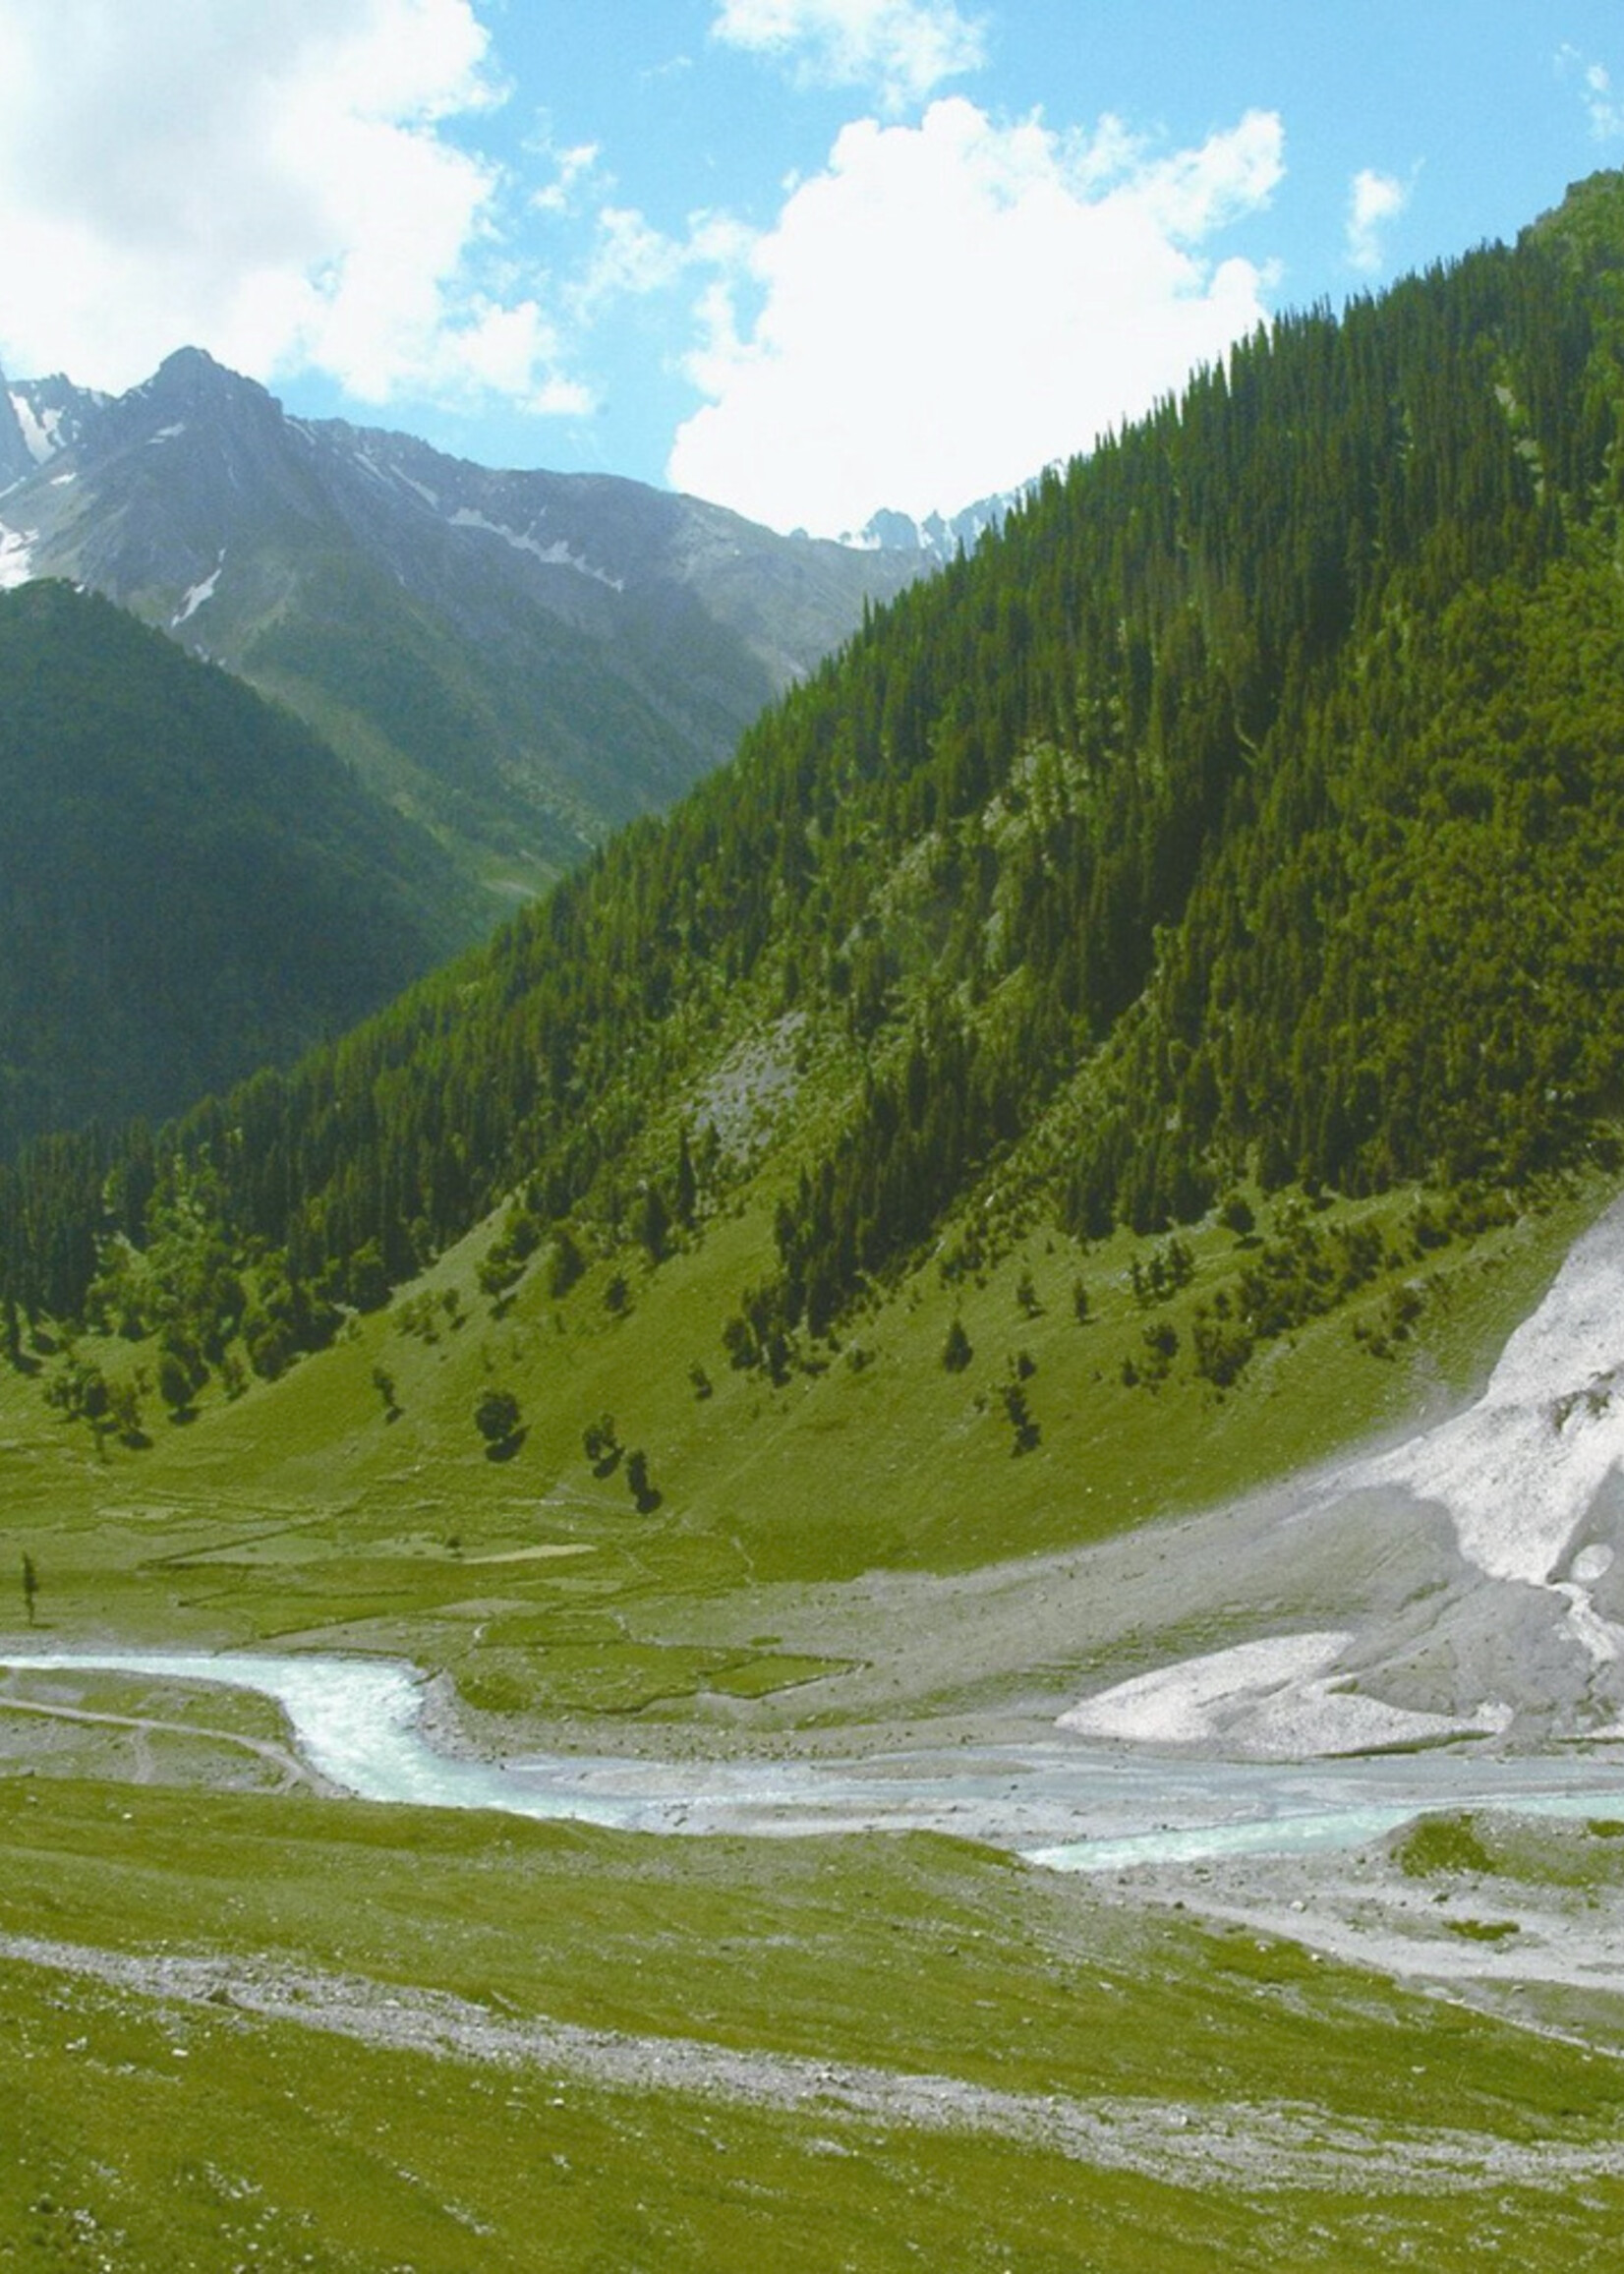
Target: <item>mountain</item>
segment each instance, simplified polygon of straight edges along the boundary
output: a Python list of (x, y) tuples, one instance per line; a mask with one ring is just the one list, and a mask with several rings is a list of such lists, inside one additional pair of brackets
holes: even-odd
[[(1624, 178), (1603, 175), (1528, 232), (1331, 316), (1289, 317), (1087, 459), (1046, 476), (975, 552), (902, 594), (749, 731), (733, 766), (617, 837), (477, 954), (289, 1072), (264, 1074), (159, 1134), (93, 1133), (30, 1149), (0, 1180), (0, 1281), (14, 1309), (174, 1334), (275, 1382), (351, 1312), (380, 1315), (365, 1352), (436, 1420), (495, 1389), (541, 1417), (523, 1447), (508, 1404), (486, 1410), (528, 1491), (626, 1472), (638, 1514), (667, 1505), (762, 1578), (849, 1579), (881, 1563), (950, 1568), (1081, 1544), (1306, 1456), (1385, 1413), (1412, 1359), (1529, 1281), (1531, 1225), (1616, 1181), (1624, 998), (1624, 603), (1620, 597)], [(1579, 1732), (1624, 1711), (1613, 1659), (1587, 1651), (1560, 1550), (1542, 1574), (1358, 1550), (1336, 1522), (1348, 1589), (1471, 1608), (1458, 1684), (1392, 1675), (1392, 1707), (1472, 1717), (1494, 1636), (1517, 1635), (1523, 1672), (1495, 1693), (1531, 1715), (1536, 1628), (1553, 1665), (1544, 1725)], [(230, 1271), (231, 1303), (176, 1295), (176, 1211)], [(1578, 1379), (1532, 1410), (1548, 1433), (1610, 1385)], [(466, 1365), (439, 1348), (475, 1302), (491, 1310)], [(1612, 1546), (1605, 1497), (1574, 1519)]]
[[(1527, 232), (1348, 309), (1285, 319), (1087, 460), (1047, 476), (977, 548), (899, 598), (751, 729), (734, 764), (615, 837), (484, 948), (330, 1046), (149, 1129), (52, 1137), (0, 1171), (0, 1441), (13, 1609), (0, 1719), (0, 1922), (17, 2141), (0, 2232), (138, 2265), (312, 2259), (480, 2265), (573, 2264), (933, 2264), (1230, 2269), (1602, 2265), (1617, 2250), (1624, 1878), (1624, 1238), (1618, 1080), (1624, 1013), (1624, 176), (1598, 176)], [(415, 1804), (331, 1798), (333, 1779)]]
[[(441, 1242), (514, 1178), (541, 1175), (558, 1215), (639, 1160), (652, 1096), (706, 1089), (706, 1058), (748, 1017), (839, 1040), (849, 1104), (828, 1157), (811, 1160), (781, 1252), (789, 1322), (801, 1317), (816, 1254), (815, 1331), (861, 1282), (935, 1231), (1010, 1149), (1055, 1125), (1054, 1204), (1083, 1231), (1121, 1216), (1142, 1229), (1199, 1213), (1237, 1177), (1275, 1189), (1302, 1174), (1360, 1193), (1417, 1174), (1523, 1176), (1575, 1153), (1609, 1095), (1624, 995), (1610, 922), (1616, 596), (1610, 565), (1615, 404), (1611, 243), (1624, 238), (1617, 177), (1600, 176), (1514, 250), (1489, 249), (1348, 312), (1287, 319), (1090, 458), (1045, 478), (973, 554), (903, 594), (750, 731), (737, 761), (661, 824), (628, 832), (493, 944), (451, 1035), (433, 988), (286, 1090), (287, 1131), (368, 1064), (410, 1065), (460, 1166), (455, 1205), (408, 1213)], [(104, 414), (98, 448), (126, 485), (163, 457), (150, 423), (224, 392), (243, 415), (227, 467), (258, 437), (279, 467), (292, 430), (266, 397), (193, 356)], [(369, 466), (400, 528), (459, 536), (448, 494), (430, 506), (401, 477), (424, 453)], [(548, 567), (587, 611), (611, 604), (623, 553)], [(369, 444), (330, 431), (302, 441), (323, 484), (350, 480)], [(627, 512), (680, 517), (682, 503), (614, 488)], [(372, 1210), (366, 1231), (410, 1262), (403, 1226)], [(233, 609), (227, 576), (189, 620)], [(613, 1140), (589, 1134), (613, 1095)], [(651, 1097), (624, 1069), (660, 1067)], [(492, 558), (540, 563), (502, 538)]]
[(944, 566), (961, 552), (972, 552), (985, 534), (999, 530), (1019, 499), (1019, 492), (991, 495), (947, 517), (936, 511), (919, 520), (896, 509), (883, 509), (872, 516), (860, 532), (844, 538), (841, 542), (878, 553), (921, 554), (935, 566)]
[(0, 474), (16, 477), (0, 503), (0, 561), (8, 578), (58, 575), (101, 592), (295, 709), (403, 811), (431, 827), (501, 890), (529, 889), (572, 862), (610, 826), (665, 805), (725, 757), (752, 717), (856, 627), (867, 600), (894, 592), (930, 562), (778, 537), (720, 508), (609, 477), (493, 471), (452, 459), (406, 436), (287, 417), (269, 394), (195, 350), (180, 351), (145, 384), (114, 400), (13, 386), (0, 409)]
[(368, 793), (301, 723), (98, 598), (47, 580), (0, 596), (0, 1156), (39, 1131), (88, 1120), (169, 1115), (194, 1097), (341, 1031), (469, 937), (474, 895), (441, 848)]
[[(61, 375), (35, 381), (12, 382), (0, 373), (0, 492), (18, 484), (77, 441), (109, 401), (106, 396), (77, 387)], [(5, 555), (0, 553), (0, 576), (5, 574)]]

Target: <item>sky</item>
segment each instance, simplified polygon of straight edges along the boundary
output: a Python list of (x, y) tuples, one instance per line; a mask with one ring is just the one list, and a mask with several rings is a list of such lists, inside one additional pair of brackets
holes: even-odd
[(1138, 413), (1273, 314), (1363, 292), (1519, 229), (1595, 168), (1624, 166), (1624, 7), (1616, 0), (0, 0), (0, 368), (121, 391), (188, 344), (267, 384), (292, 411), (403, 429), (481, 463), (620, 474), (696, 493), (777, 528), (839, 536), (887, 507), (921, 517), (1012, 489)]

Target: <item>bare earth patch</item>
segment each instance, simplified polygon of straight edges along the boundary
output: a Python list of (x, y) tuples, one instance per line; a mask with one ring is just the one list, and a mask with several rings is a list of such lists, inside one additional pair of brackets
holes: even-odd
[(720, 2102), (814, 2115), (821, 2121), (980, 2134), (1038, 2147), (1089, 2166), (1195, 2187), (1363, 2191), (1378, 2157), (1384, 2186), (1454, 2194), (1514, 2186), (1550, 2190), (1624, 2172), (1624, 2147), (1609, 2140), (1520, 2143), (1446, 2128), (1408, 2128), (1336, 2117), (1307, 2105), (1224, 2101), (1212, 2103), (1005, 2092), (943, 2075), (911, 2074), (875, 2067), (506, 2015), (464, 1999), (341, 1975), (203, 1955), (133, 1955), (27, 1936), (0, 1936), (0, 1960), (52, 1970), (115, 1996), (194, 2009), (238, 2025), (290, 2024), (377, 2047), (507, 2070), (534, 2069), (595, 2088), (626, 2093), (678, 2092)]

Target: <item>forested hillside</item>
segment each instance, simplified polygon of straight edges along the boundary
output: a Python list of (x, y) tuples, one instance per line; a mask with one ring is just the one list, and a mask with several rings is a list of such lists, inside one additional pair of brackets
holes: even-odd
[[(973, 556), (870, 616), (851, 645), (749, 732), (736, 762), (660, 823), (637, 824), (475, 958), (287, 1075), (265, 1074), (161, 1136), (61, 1137), (35, 1149), (0, 1185), (5, 1288), (26, 1309), (82, 1311), (109, 1232), (145, 1240), (150, 1200), (202, 1210), (226, 1253), (274, 1257), (286, 1289), (363, 1303), (415, 1270), (508, 1194), (519, 1195), (501, 1251), (515, 1273), (550, 1236), (556, 1259), (632, 1241), (653, 1265), (747, 1186), (772, 1197), (777, 1225), (729, 1329), (736, 1358), (767, 1365), (840, 1320), (866, 1284), (937, 1239), (950, 1269), (1035, 1213), (1079, 1236), (1193, 1221), (1243, 1183), (1372, 1192), (1402, 1177), (1483, 1190), (1573, 1161), (1606, 1137), (1624, 1012), (1624, 906), (1616, 827), (1624, 784), (1624, 594), (1618, 582), (1624, 406), (1624, 181), (1600, 175), (1510, 249), (1488, 248), (1347, 312), (1294, 317), (1036, 492)], [(776, 1123), (763, 1101), (781, 1079), (801, 1105)]]
[(432, 841), (380, 805), (303, 726), (101, 600), (47, 581), (0, 597), (0, 1158), (51, 1127), (172, 1113), (196, 1096), (341, 1031), (469, 936), (475, 895)]

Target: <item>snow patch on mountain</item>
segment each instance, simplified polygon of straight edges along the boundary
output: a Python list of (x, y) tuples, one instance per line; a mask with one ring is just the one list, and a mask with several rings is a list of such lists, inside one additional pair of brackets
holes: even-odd
[(214, 597), (226, 556), (222, 548), (214, 569), (207, 578), (190, 588), (184, 596), (181, 606), (171, 619), (171, 629), (177, 629), (189, 621), (203, 605)]
[(1194, 1742), (1212, 1738), (1219, 1732), (1219, 1710), (1239, 1698), (1261, 1696), (1321, 1674), (1352, 1638), (1347, 1631), (1330, 1631), (1261, 1639), (1166, 1666), (1116, 1686), (1060, 1716), (1058, 1725), (1087, 1736), (1164, 1742)]
[(530, 553), (546, 564), (565, 566), (617, 592), (625, 591), (624, 581), (594, 565), (583, 556), (572, 552), (563, 539), (545, 546), (532, 536), (493, 521), (473, 508), (461, 507), (449, 517), (452, 526), (478, 529), (498, 537), (516, 550)]
[(1624, 1470), (1624, 1212), (1614, 1208), (1576, 1245), (1542, 1305), (1511, 1338), (1479, 1402), (1466, 1413), (1351, 1474), (1354, 1486), (1395, 1484), (1448, 1508), (1463, 1554), (1487, 1576), (1549, 1586), (1606, 1483)]
[(392, 469), (395, 479), (411, 490), (436, 512), (440, 509), (440, 497), (436, 492), (425, 484), (415, 479), (397, 465)]
[(11, 590), (29, 581), (32, 575), (31, 549), (38, 532), (14, 530), (0, 523), (0, 590)]
[(36, 465), (44, 464), (60, 447), (61, 410), (48, 406), (36, 412), (28, 395), (14, 388), (10, 393), (10, 400), (29, 453)]
[(1485, 1702), (1468, 1714), (1440, 1714), (1404, 1708), (1354, 1689), (1330, 1671), (1354, 1637), (1350, 1631), (1324, 1631), (1263, 1638), (1167, 1666), (1113, 1687), (1060, 1716), (1058, 1726), (1084, 1737), (1143, 1743), (1215, 1745), (1240, 1739), (1246, 1751), (1275, 1757), (1356, 1752), (1380, 1747), (1434, 1742), (1451, 1736), (1499, 1734), (1513, 1719), (1509, 1707)]

